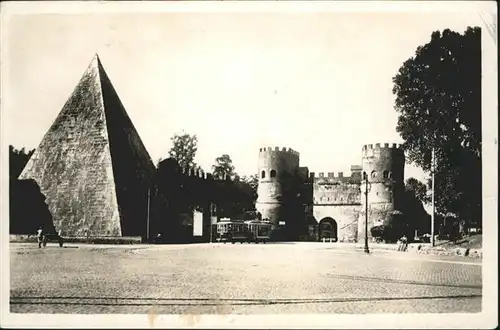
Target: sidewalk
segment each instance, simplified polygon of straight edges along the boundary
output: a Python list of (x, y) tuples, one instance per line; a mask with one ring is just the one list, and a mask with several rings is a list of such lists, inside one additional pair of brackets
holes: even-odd
[[(456, 247), (445, 247), (441, 246), (431, 247), (429, 243), (409, 243), (406, 253), (431, 255), (452, 256), (457, 256), (473, 258), (482, 259), (482, 249), (471, 249)], [(351, 243), (337, 242), (333, 243), (327, 242), (320, 242), (316, 244), (321, 244), (329, 247), (330, 248), (341, 249), (360, 250), (364, 250), (364, 243)], [(378, 250), (385, 251), (398, 251), (398, 244), (377, 243), (369, 242), (368, 245), (370, 251)]]

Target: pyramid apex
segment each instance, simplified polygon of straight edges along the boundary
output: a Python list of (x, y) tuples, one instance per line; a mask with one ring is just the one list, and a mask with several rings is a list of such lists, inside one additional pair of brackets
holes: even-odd
[(95, 72), (101, 75), (104, 70), (102, 63), (98, 54), (99, 53), (95, 53), (87, 68), (87, 72)]
[(91, 63), (95, 65), (102, 65), (98, 53), (95, 53), (92, 59)]

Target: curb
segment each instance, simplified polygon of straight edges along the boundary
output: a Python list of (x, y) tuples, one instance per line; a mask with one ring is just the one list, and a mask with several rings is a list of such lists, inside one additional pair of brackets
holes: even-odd
[(419, 254), (430, 255), (454, 256), (469, 257), (469, 258), (482, 259), (482, 249), (457, 248), (452, 249), (448, 249), (437, 247), (424, 246), (419, 244), (420, 245), (412, 245), (408, 246), (408, 252)]

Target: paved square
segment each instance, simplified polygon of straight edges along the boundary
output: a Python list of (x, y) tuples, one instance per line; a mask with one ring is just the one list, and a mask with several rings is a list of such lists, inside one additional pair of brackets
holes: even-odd
[(371, 255), (365, 255), (362, 251), (342, 248), (334, 243), (288, 243), (252, 244), (134, 245), (120, 246), (70, 245), (62, 249), (53, 244), (39, 250), (35, 244), (10, 243), (11, 269), (11, 312), (16, 313), (176, 313), (204, 314), (211, 313), (260, 314), (273, 313), (400, 313), (481, 312), (482, 290), (481, 261), (456, 257), (419, 256), (408, 253), (375, 250)]

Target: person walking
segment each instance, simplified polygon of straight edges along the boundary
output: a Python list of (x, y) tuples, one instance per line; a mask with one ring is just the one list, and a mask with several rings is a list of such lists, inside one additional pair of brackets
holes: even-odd
[(43, 230), (42, 226), (40, 226), (37, 231), (37, 235), (38, 247), (41, 248), (43, 243), (43, 236), (44, 238)]
[(407, 249), (408, 244), (408, 240), (406, 236), (407, 235), (403, 235), (401, 238), (402, 247), (401, 245), (401, 251), (405, 252)]

